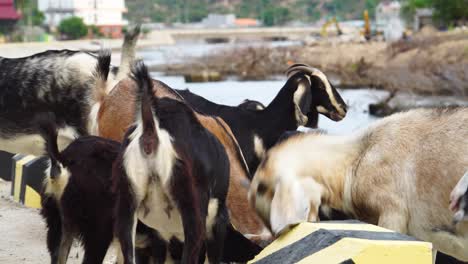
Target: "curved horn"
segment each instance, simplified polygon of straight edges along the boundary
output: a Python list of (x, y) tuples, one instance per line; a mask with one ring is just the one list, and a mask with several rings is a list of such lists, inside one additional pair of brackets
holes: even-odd
[(324, 84), (326, 88), (329, 84), (329, 83), (328, 79), (324, 73), (316, 68), (310, 66), (305, 64), (294, 64), (287, 69), (286, 74), (288, 78), (297, 73), (302, 71), (309, 74), (313, 76), (317, 76)]
[(313, 76), (315, 76), (319, 78), (322, 82), (327, 92), (331, 92), (332, 89), (329, 81), (325, 74), (321, 71), (316, 68), (310, 66), (305, 64), (295, 64), (291, 66), (290, 66), (286, 72), (287, 77), (289, 78), (293, 75), (297, 73), (302, 71)]

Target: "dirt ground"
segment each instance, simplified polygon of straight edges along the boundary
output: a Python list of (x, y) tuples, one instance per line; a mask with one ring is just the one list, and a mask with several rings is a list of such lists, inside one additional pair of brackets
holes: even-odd
[[(0, 179), (0, 263), (17, 264), (50, 263), (50, 258), (46, 246), (46, 228), (45, 223), (39, 213), (39, 209), (28, 208), (19, 203), (15, 202), (10, 195), (11, 183)], [(81, 248), (77, 242), (75, 242), (70, 253), (68, 263), (73, 264), (81, 263), (83, 254)], [(112, 248), (108, 253), (104, 262), (107, 264), (115, 263), (115, 255)]]

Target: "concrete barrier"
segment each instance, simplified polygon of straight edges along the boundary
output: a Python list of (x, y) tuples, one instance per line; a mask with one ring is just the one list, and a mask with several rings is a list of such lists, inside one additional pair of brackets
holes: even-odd
[(16, 154), (11, 160), (11, 179), (12, 183), (11, 190), (11, 195), (13, 196), (14, 200), (23, 204), (28, 207), (35, 208), (41, 208), (41, 202), (40, 193), (42, 188), (42, 184), (45, 176), (44, 171), (47, 166), (47, 162), (48, 158), (42, 157), (38, 157), (30, 155)]
[(6, 181), (11, 181), (12, 171), (11, 161), (14, 154), (8, 152), (2, 151), (0, 151), (0, 178)]
[(317, 223), (301, 223), (282, 235), (265, 248), (261, 253), (248, 263), (262, 264), (267, 263), (272, 264), (299, 263), (303, 264), (310, 263), (317, 263), (326, 264), (330, 263), (383, 264), (391, 263), (406, 264), (432, 264), (432, 243), (423, 242), (409, 236), (401, 234), (373, 225), (352, 220), (350, 221), (328, 221)]

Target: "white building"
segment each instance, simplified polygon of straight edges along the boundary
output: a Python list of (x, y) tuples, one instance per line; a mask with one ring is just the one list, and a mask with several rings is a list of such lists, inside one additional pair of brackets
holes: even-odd
[(375, 14), (376, 20), (376, 32), (382, 32), (384, 36), (387, 41), (393, 41), (398, 40), (402, 36), (405, 29), (404, 21), (400, 16), (401, 5), (399, 1), (394, 1), (384, 0), (379, 3), (376, 8)]
[(208, 16), (204, 18), (201, 22), (205, 27), (232, 27), (235, 25), (236, 17), (234, 14), (208, 14)]
[(72, 16), (81, 17), (86, 25), (96, 25), (104, 35), (112, 37), (121, 37), (122, 31), (122, 27), (128, 23), (128, 22), (123, 19), (123, 13), (127, 12), (124, 0), (38, 0), (38, 7), (40, 11), (44, 12), (46, 19), (46, 23), (52, 28), (56, 28), (62, 19)]

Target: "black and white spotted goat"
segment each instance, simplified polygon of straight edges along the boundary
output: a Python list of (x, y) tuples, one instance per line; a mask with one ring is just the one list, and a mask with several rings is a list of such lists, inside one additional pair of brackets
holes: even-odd
[(346, 116), (347, 106), (337, 91), (321, 71), (303, 64), (294, 64), (287, 71), (288, 80), (273, 100), (266, 108), (253, 111), (252, 107), (259, 105), (254, 102), (245, 102), (239, 106), (235, 107), (217, 104), (210, 101), (187, 90), (177, 90), (195, 109), (206, 114), (216, 115), (222, 118), (231, 128), (238, 141), (250, 170), (253, 174), (266, 150), (273, 146), (284, 132), (290, 130), (295, 130), (300, 126), (316, 128), (319, 113), (335, 121), (339, 121)]
[(191, 108), (182, 102), (167, 98), (156, 98), (153, 94), (153, 84), (145, 65), (139, 61), (131, 73), (139, 88), (137, 100), (136, 123), (125, 133), (121, 152), (114, 165), (114, 177), (120, 181), (116, 184), (116, 191), (119, 195), (116, 207), (116, 234), (119, 239), (125, 263), (134, 263), (135, 230), (138, 219), (150, 227), (157, 230), (165, 241), (176, 239), (184, 243), (181, 263), (197, 263), (204, 260), (206, 251), (210, 263), (217, 263), (222, 259), (223, 245), (229, 220), (225, 202), (229, 183), (229, 160), (221, 143), (199, 123)]
[[(8, 58), (0, 57), (0, 150), (17, 153), (40, 155), (43, 149), (43, 140), (38, 131), (34, 121), (37, 115), (42, 112), (50, 112), (55, 113), (59, 138), (59, 148), (62, 149), (78, 136), (88, 134), (93, 125), (88, 116), (91, 114), (94, 102), (94, 88), (99, 80), (95, 73), (99, 60), (99, 56), (93, 53), (83, 51), (61, 50), (49, 50), (44, 52), (21, 58)], [(116, 66), (112, 68), (106, 79), (109, 90), (121, 78), (127, 76), (129, 67), (124, 65), (121, 72)], [(126, 34), (123, 49), (133, 52), (139, 30), (139, 25)], [(130, 63), (131, 57), (122, 56), (122, 63)]]

